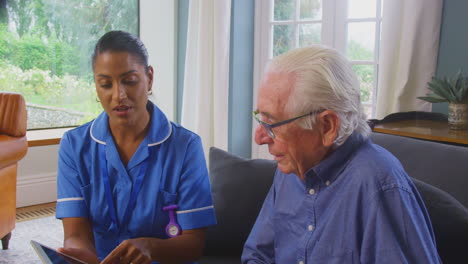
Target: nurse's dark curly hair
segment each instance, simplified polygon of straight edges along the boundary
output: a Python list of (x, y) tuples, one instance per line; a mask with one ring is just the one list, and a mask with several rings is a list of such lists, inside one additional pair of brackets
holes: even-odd
[(148, 70), (148, 53), (145, 46), (139, 38), (135, 36), (130, 33), (123, 31), (109, 31), (100, 38), (97, 43), (94, 50), (92, 57), (92, 62), (93, 70), (97, 57), (104, 52), (126, 52), (135, 56), (136, 56), (140, 63)]

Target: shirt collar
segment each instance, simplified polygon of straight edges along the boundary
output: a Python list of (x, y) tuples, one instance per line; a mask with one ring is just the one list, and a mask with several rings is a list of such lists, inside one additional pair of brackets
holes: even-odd
[(354, 154), (361, 144), (366, 140), (359, 134), (355, 132), (349, 136), (345, 143), (340, 146), (331, 153), (331, 154), (318, 164), (306, 172), (306, 181), (312, 184), (317, 181), (321, 181), (323, 183), (328, 181), (333, 182), (340, 174), (350, 160), (350, 156)]
[[(150, 113), (150, 126), (147, 134), (145, 140), (148, 144), (149, 147), (157, 145), (162, 143), (169, 138), (172, 132), (172, 126), (170, 122), (162, 111), (155, 105), (150, 101), (148, 101), (147, 108)], [(106, 141), (110, 139), (110, 132), (108, 124), (108, 117), (107, 113), (103, 111), (92, 123), (90, 131), (90, 135), (93, 140), (100, 144), (106, 145)]]

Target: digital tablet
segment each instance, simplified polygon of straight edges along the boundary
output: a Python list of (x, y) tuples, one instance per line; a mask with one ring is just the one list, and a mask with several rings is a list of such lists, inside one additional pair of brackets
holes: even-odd
[(59, 252), (34, 240), (30, 240), (31, 244), (34, 249), (39, 256), (41, 260), (44, 264), (87, 264), (87, 263), (74, 257)]

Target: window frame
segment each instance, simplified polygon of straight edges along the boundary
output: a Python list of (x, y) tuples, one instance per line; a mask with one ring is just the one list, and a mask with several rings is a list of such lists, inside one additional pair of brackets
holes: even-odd
[[(138, 27), (139, 35), (148, 50), (149, 55), (149, 64), (153, 66), (158, 73), (157, 77), (153, 82), (153, 88), (155, 91), (150, 99), (158, 105), (170, 120), (174, 120), (176, 113), (176, 87), (177, 77), (176, 73), (177, 47), (177, 36), (176, 29), (178, 16), (177, 13), (177, 2), (162, 0), (138, 0), (139, 10), (139, 23)], [(27, 131), (26, 135), (29, 147), (53, 145), (57, 145), (65, 132), (78, 126), (64, 128), (55, 128), (33, 129)], [(153, 32), (160, 32), (156, 37)], [(160, 41), (160, 39), (165, 39), (168, 41)]]
[[(29, 128), (27, 128), (28, 134), (33, 135), (33, 139), (37, 137), (36, 135), (40, 135), (39, 138), (46, 138), (44, 131), (52, 130), (50, 134), (52, 140), (56, 140), (58, 133), (53, 131), (65, 131), (81, 125), (81, 124), (73, 122), (64, 124), (56, 123), (51, 123), (46, 126), (40, 126)], [(148, 2), (148, 0), (135, 0), (134, 4), (136, 4), (136, 17), (134, 22), (136, 23), (136, 35), (141, 38), (141, 2)], [(26, 102), (26, 106), (33, 112), (30, 108), (44, 108), (53, 111), (58, 111), (62, 112), (64, 110), (71, 111), (65, 108), (66, 103), (59, 107), (47, 105), (38, 105), (31, 102)], [(79, 56), (84, 57), (91, 57), (92, 54), (79, 54)], [(64, 56), (62, 56), (62, 61), (68, 59)], [(52, 26), (49, 22), (48, 27)], [(94, 100), (94, 97), (90, 98), (90, 99)], [(108, 4), (112, 6), (112, 3)], [(94, 87), (94, 84), (91, 85)], [(11, 64), (15, 66), (17, 65)], [(15, 22), (12, 23), (15, 24)]]
[[(375, 104), (377, 96), (378, 70), (379, 52), (380, 42), (383, 0), (376, 0), (375, 18), (348, 18), (348, 6), (349, 0), (322, 0), (322, 15), (321, 24), (322, 28), (321, 37), (321, 44), (331, 47), (346, 55), (347, 34), (349, 23), (358, 22), (375, 22), (374, 47), (374, 56), (373, 61), (360, 61), (350, 60), (351, 65), (373, 65), (374, 71), (372, 90), (372, 96), (369, 102), (363, 102), (363, 106), (371, 106), (371, 114), (370, 119), (375, 113)], [(258, 95), (258, 88), (260, 84), (264, 69), (269, 61), (272, 53), (273, 31), (272, 25), (279, 24), (290, 23), (290, 21), (286, 22), (273, 22), (273, 16), (274, 0), (257, 0), (255, 3), (255, 22), (254, 65), (253, 88), (253, 104), (255, 107)], [(252, 157), (264, 157), (269, 155), (265, 148), (258, 146), (252, 141)], [(295, 0), (295, 6), (296, 14), (293, 21), (294, 25), (301, 24), (297, 22), (300, 0)], [(295, 36), (295, 47), (297, 47), (298, 36), (296, 26), (294, 30)], [(257, 124), (252, 120), (253, 133)]]

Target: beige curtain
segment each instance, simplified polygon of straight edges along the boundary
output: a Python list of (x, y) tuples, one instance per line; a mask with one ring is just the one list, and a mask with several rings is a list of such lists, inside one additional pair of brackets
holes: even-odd
[(435, 73), (437, 60), (443, 0), (386, 0), (383, 7), (382, 28), (379, 63), (376, 109), (376, 118), (380, 119), (391, 113), (407, 111), (431, 111), (431, 104), (416, 98), (425, 95), (427, 91), (427, 83)]
[(191, 0), (189, 7), (187, 42), (183, 96), (183, 100), (181, 122), (183, 126), (195, 132), (201, 136), (206, 157), (210, 147), (215, 146), (222, 149), (227, 150), (228, 140), (228, 107), (229, 85), (229, 68), (231, 1), (227, 0), (220, 1), (216, 0)]

